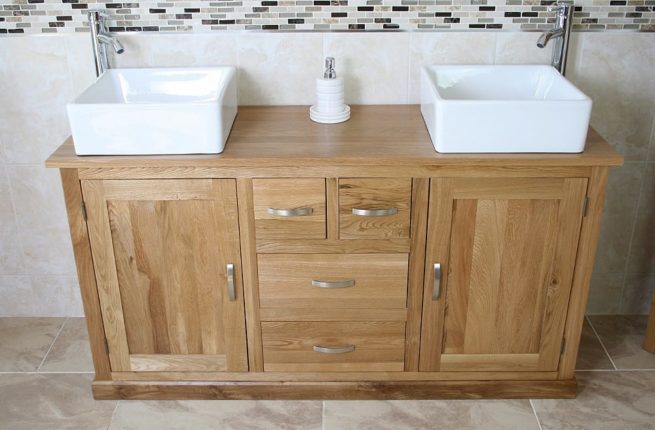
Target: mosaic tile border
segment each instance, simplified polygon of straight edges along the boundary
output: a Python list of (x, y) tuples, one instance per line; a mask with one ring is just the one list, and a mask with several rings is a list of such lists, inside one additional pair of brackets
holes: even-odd
[[(305, 31), (359, 31), (466, 30), (517, 31), (546, 29), (552, 26), (553, 14), (546, 9), (554, 0), (256, 0), (133, 0), (126, 3), (113, 0), (0, 0), (0, 34), (28, 34), (88, 32), (86, 10), (103, 8), (109, 11), (111, 32), (198, 32), (236, 30)], [(581, 31), (625, 30), (655, 32), (655, 0), (579, 0), (575, 3), (574, 30)]]

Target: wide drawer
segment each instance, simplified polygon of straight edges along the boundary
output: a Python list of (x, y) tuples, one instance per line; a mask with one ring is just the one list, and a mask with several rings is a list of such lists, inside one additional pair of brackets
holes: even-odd
[(406, 308), (408, 265), (408, 254), (259, 254), (258, 259), (260, 307), (311, 308)]
[(264, 371), (312, 372), (319, 371), (403, 371), (404, 365), (405, 323), (397, 321), (391, 322), (350, 322), (262, 322), (262, 329), (264, 364)]
[(256, 236), (259, 239), (326, 239), (326, 221), (325, 178), (295, 178), (293, 179), (253, 179), (253, 198)]
[(339, 182), (339, 239), (380, 239), (409, 238), (410, 232), (411, 178), (379, 178), (371, 179), (349, 178), (341, 178)]

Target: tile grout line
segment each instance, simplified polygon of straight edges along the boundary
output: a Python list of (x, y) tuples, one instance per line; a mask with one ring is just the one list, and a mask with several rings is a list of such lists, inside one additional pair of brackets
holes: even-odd
[(607, 349), (598, 333), (591, 321), (589, 317), (585, 315), (585, 318), (589, 324), (591, 328), (598, 340), (607, 356), (615, 371), (619, 370), (613, 360)]
[(120, 400), (118, 400), (113, 410), (108, 424), (107, 429), (108, 430), (110, 429), (114, 418), (117, 410), (119, 406), (120, 402)]
[(87, 374), (95, 374), (95, 371), (0, 371), (0, 375), (14, 375), (18, 374), (37, 375), (46, 375), (69, 374), (75, 374), (73, 375), (80, 374), (80, 375)]
[(321, 429), (324, 430), (325, 430), (325, 400), (322, 401), (321, 421)]
[(35, 373), (39, 373), (40, 370), (54, 345), (62, 331), (64, 327), (68, 321), (68, 317), (67, 316), (58, 331), (55, 337), (49, 347), (42, 360), (37, 368)]
[(538, 425), (539, 429), (539, 430), (543, 430), (542, 426), (540, 422), (539, 418), (533, 403), (533, 399), (529, 399), (529, 402), (531, 406), (533, 413)]

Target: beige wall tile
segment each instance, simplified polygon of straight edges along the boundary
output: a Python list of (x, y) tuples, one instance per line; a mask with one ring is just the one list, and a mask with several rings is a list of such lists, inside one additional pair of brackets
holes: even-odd
[(655, 294), (655, 273), (648, 274), (638, 273), (627, 273), (625, 280), (625, 284), (622, 293), (621, 305), (618, 313), (623, 314), (649, 314), (653, 298)]
[(391, 430), (452, 429), (465, 430), (469, 429), (504, 430), (516, 429), (527, 430), (539, 428), (528, 400), (501, 401), (497, 400), (480, 400), (474, 401), (461, 400), (457, 401), (326, 401), (325, 405), (323, 426), (324, 430), (344, 430), (367, 429)]
[(540, 34), (535, 32), (505, 32), (503, 33), (498, 33), (496, 37), (495, 64), (550, 64), (552, 55), (552, 48), (554, 44), (550, 43), (546, 48), (541, 49), (537, 47), (536, 43)]
[(16, 38), (1, 38), (0, 43), (0, 81), (4, 81), (0, 93), (0, 106), (4, 107), (0, 120), (0, 139), (3, 143), (4, 160), (9, 163), (42, 163), (47, 157), (69, 134), (69, 128), (65, 111), (65, 105), (72, 97), (69, 68), (67, 58), (66, 39), (55, 37), (20, 37)]
[(612, 145), (630, 160), (646, 160), (655, 110), (655, 69), (655, 46), (652, 42), (652, 36), (646, 33), (606, 33), (585, 33), (580, 67), (575, 74), (574, 81), (594, 102), (591, 123)]
[(236, 33), (214, 34), (183, 33), (181, 34), (161, 34), (119, 35), (119, 39), (125, 48), (125, 53), (118, 55), (112, 54), (112, 63), (117, 67), (154, 67), (211, 66), (226, 65), (237, 66)]
[(323, 35), (314, 33), (295, 34), (283, 33), (241, 33), (238, 37), (239, 91), (239, 104), (244, 105), (309, 105), (315, 103), (315, 78), (322, 76), (323, 58)]
[(72, 275), (76, 273), (59, 174), (56, 169), (47, 169), (43, 166), (21, 165), (9, 165), (8, 170), (12, 192), (16, 209), (20, 237), (22, 242), (26, 267), (30, 274), (43, 274)]
[(92, 50), (91, 39), (90, 34), (74, 34), (65, 36), (67, 52), (68, 65), (70, 72), (70, 77), (72, 88), (72, 99), (76, 97), (96, 80), (95, 68)]
[(599, 273), (598, 264), (594, 267), (597, 269), (592, 275), (589, 297), (586, 310), (586, 313), (590, 315), (601, 314), (617, 314), (620, 308), (624, 281), (624, 275), (623, 271), (616, 273)]
[(637, 274), (646, 274), (655, 275), (655, 163), (646, 163), (642, 181), (641, 193), (633, 238), (631, 246), (629, 258), (628, 273)]
[(22, 273), (25, 269), (23, 262), (23, 253), (19, 237), (19, 233), (15, 215), (13, 202), (6, 169), (4, 165), (0, 165), (0, 203), (0, 237), (0, 274), (17, 274)]
[(80, 295), (76, 277), (72, 276), (52, 275), (34, 275), (4, 276), (0, 275), (0, 295), (2, 299), (0, 303), (0, 316), (7, 317), (48, 316), (79, 316), (83, 314)]
[(0, 375), (0, 415), (4, 427), (9, 429), (42, 430), (50, 430), (54, 429), (63, 430), (106, 430), (109, 425), (117, 401), (97, 401), (92, 398), (90, 386), (93, 379), (92, 375), (31, 375)]
[(594, 270), (598, 273), (610, 274), (619, 273), (624, 273), (626, 266), (631, 236), (636, 215), (641, 184), (645, 168), (645, 164), (641, 162), (630, 162), (619, 168), (613, 168), (610, 172), (606, 200), (601, 223), (601, 230)]
[[(65, 320), (65, 318), (0, 318), (0, 372), (33, 372), (37, 370)], [(4, 421), (4, 416), (0, 411), (0, 421)], [(0, 402), (1, 409), (4, 402)]]
[(274, 430), (278, 429), (293, 430), (320, 430), (321, 426), (322, 403), (318, 401), (231, 401), (133, 401), (121, 402), (114, 415), (108, 430), (166, 429), (183, 429), (206, 430), (216, 429), (233, 430), (249, 429), (256, 430)]
[(411, 32), (410, 49), (409, 96), (408, 103), (420, 103), (420, 70), (422, 66), (437, 64), (493, 64), (495, 55), (496, 33), (442, 32)]
[(345, 95), (346, 103), (353, 104), (400, 104), (407, 103), (408, 66), (409, 59), (408, 55), (409, 33), (326, 33), (324, 37), (324, 57), (331, 56), (335, 58), (337, 74), (343, 76), (345, 83)]

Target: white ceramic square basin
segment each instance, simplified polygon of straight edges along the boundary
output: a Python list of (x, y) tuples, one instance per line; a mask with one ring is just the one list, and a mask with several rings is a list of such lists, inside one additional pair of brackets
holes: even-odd
[(67, 107), (75, 149), (78, 155), (193, 154), (222, 152), (237, 112), (236, 68), (232, 67), (201, 68), (110, 69)]
[(422, 69), (421, 94), (421, 111), (434, 146), (439, 153), (578, 153), (584, 150), (592, 103), (589, 98), (550, 66), (528, 65), (504, 66), (427, 66)]

